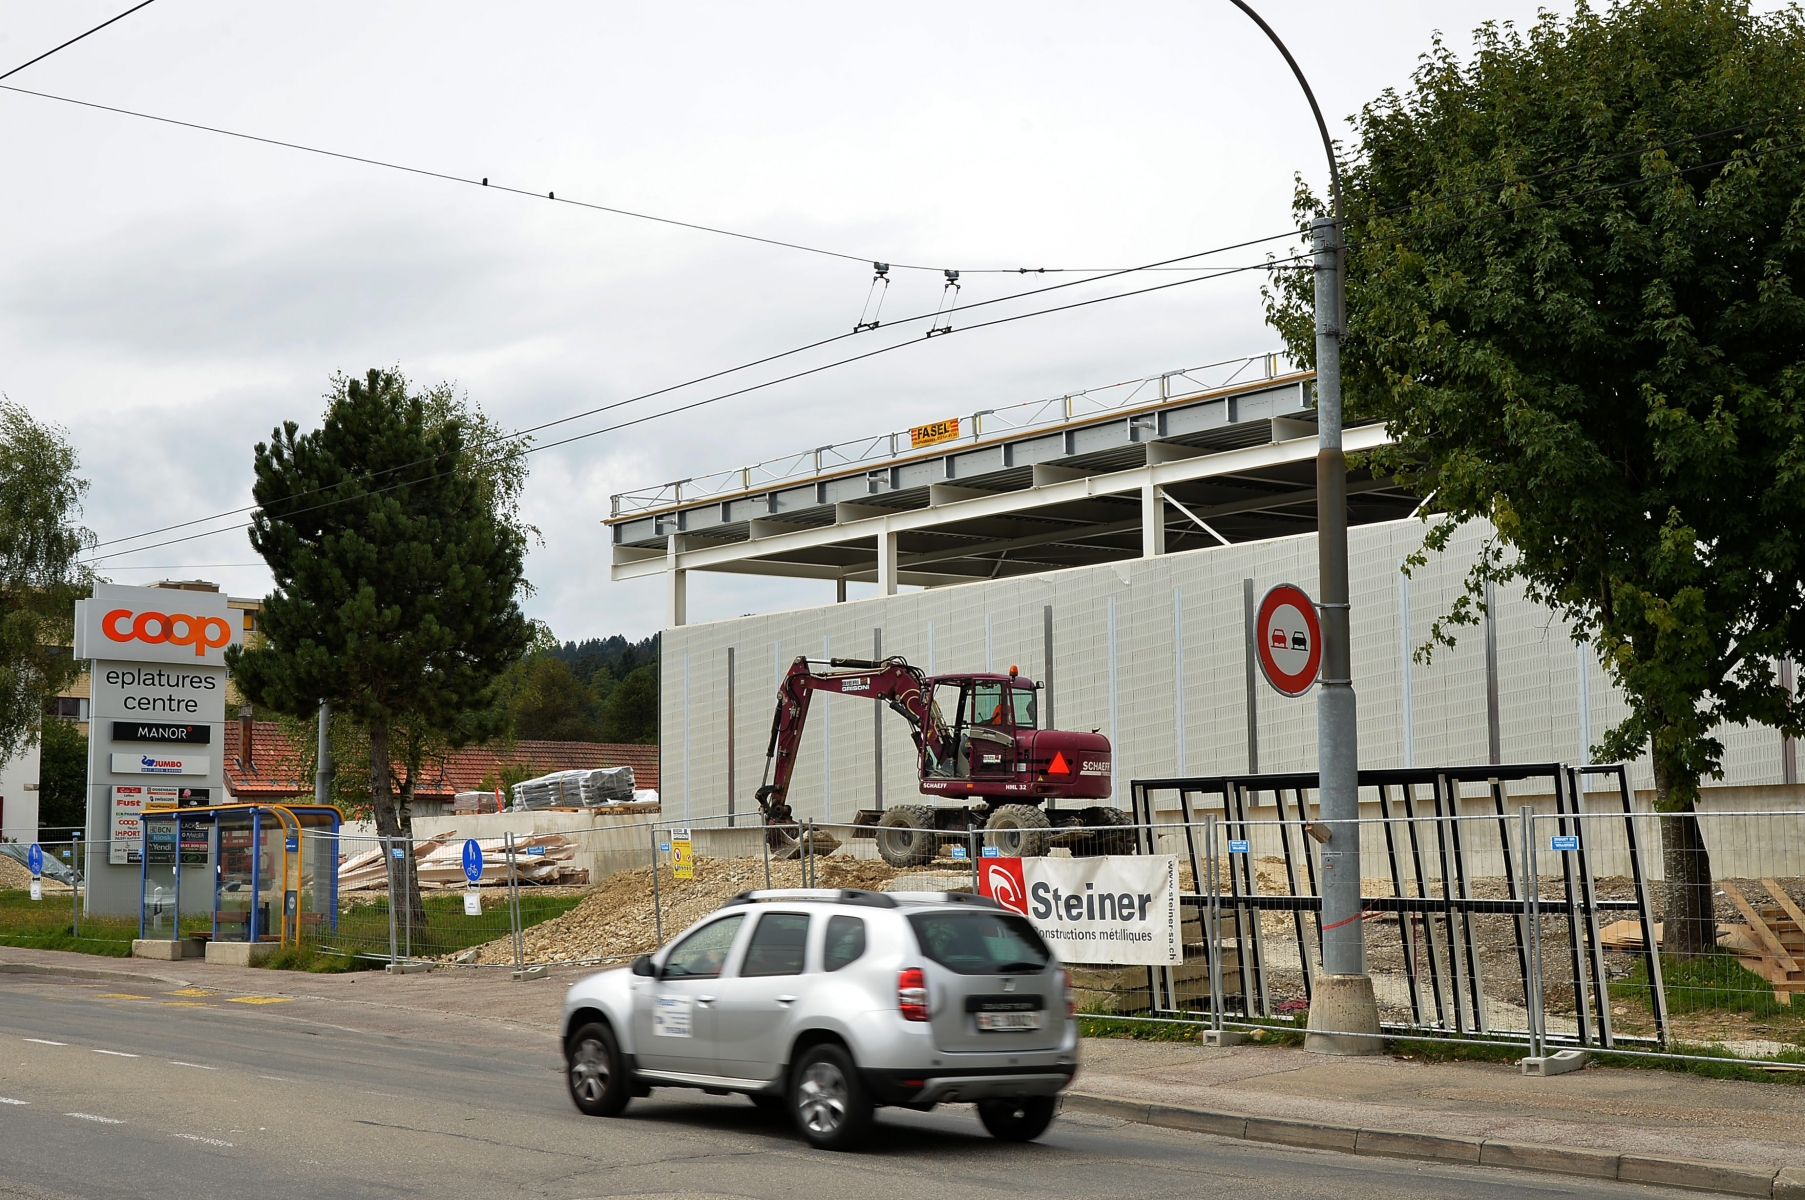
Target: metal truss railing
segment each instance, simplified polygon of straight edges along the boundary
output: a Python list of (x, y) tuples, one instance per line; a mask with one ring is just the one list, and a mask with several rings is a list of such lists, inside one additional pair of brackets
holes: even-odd
[[(1170, 371), (1033, 401), (960, 415), (958, 438), (936, 443), (932, 452), (941, 453), (1023, 431), (1061, 427), (1144, 404), (1190, 398), (1252, 379), (1270, 379), (1282, 374), (1280, 354), (1266, 353)], [(797, 483), (862, 467), (868, 469), (922, 452), (923, 448), (913, 445), (910, 428), (821, 446), (739, 468), (612, 495), (611, 519), (634, 516)]]

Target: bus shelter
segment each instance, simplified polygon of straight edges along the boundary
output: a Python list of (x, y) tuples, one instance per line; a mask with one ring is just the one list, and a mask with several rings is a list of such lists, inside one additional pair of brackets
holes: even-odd
[(167, 917), (171, 939), (180, 938), (184, 899), (201, 890), (208, 896), (212, 940), (298, 944), (303, 926), (337, 927), (337, 837), (342, 818), (335, 808), (312, 805), (232, 804), (226, 805), (147, 810), (143, 817), (139, 938), (145, 938), (147, 928), (160, 929)]

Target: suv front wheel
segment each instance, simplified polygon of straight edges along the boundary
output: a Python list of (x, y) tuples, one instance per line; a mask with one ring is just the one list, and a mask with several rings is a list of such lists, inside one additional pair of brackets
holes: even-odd
[(611, 1117), (619, 1115), (626, 1107), (632, 1096), (632, 1088), (617, 1041), (608, 1026), (598, 1021), (581, 1026), (570, 1038), (567, 1050), (567, 1082), (570, 1094), (576, 1106), (587, 1115)]
[(980, 1100), (977, 1106), (980, 1118), (986, 1129), (998, 1140), (1025, 1142), (1039, 1137), (1049, 1126), (1056, 1110), (1055, 1097), (1039, 1096), (1010, 1099)]
[(874, 1105), (851, 1058), (843, 1046), (822, 1043), (805, 1051), (791, 1075), (790, 1108), (800, 1134), (815, 1148), (833, 1150), (850, 1149), (863, 1139), (872, 1121)]

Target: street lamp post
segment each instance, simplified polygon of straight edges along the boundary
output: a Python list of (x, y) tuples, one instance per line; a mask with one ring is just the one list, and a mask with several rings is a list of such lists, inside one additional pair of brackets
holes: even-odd
[(1322, 1053), (1365, 1054), (1381, 1052), (1376, 1000), (1365, 963), (1361, 895), (1356, 699), (1352, 683), (1346, 514), (1346, 461), (1343, 449), (1340, 356), (1345, 289), (1341, 180), (1332, 139), (1308, 81), (1280, 37), (1244, 0), (1230, 0), (1265, 33), (1285, 59), (1311, 106), (1328, 160), (1333, 216), (1312, 221), (1310, 230), (1313, 247), (1317, 410), (1319, 437), (1317, 465), (1320, 606), (1323, 647), (1318, 709), (1320, 817), (1330, 836), (1321, 854), (1323, 969), (1312, 990), (1305, 1049)]

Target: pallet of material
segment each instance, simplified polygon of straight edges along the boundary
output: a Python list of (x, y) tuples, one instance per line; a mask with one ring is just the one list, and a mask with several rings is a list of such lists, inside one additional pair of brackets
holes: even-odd
[[(588, 870), (571, 867), (577, 849), (569, 839), (557, 834), (529, 834), (515, 838), (515, 875), (521, 882), (531, 884), (575, 884), (588, 882)], [(423, 889), (460, 889), (469, 885), (463, 866), (464, 839), (450, 838), (415, 842), (414, 847), (415, 873)], [(345, 856), (339, 864), (339, 892), (373, 889), (387, 890), (390, 870), (379, 846)], [(504, 886), (509, 878), (505, 839), (478, 839), (484, 867), (477, 886)]]

